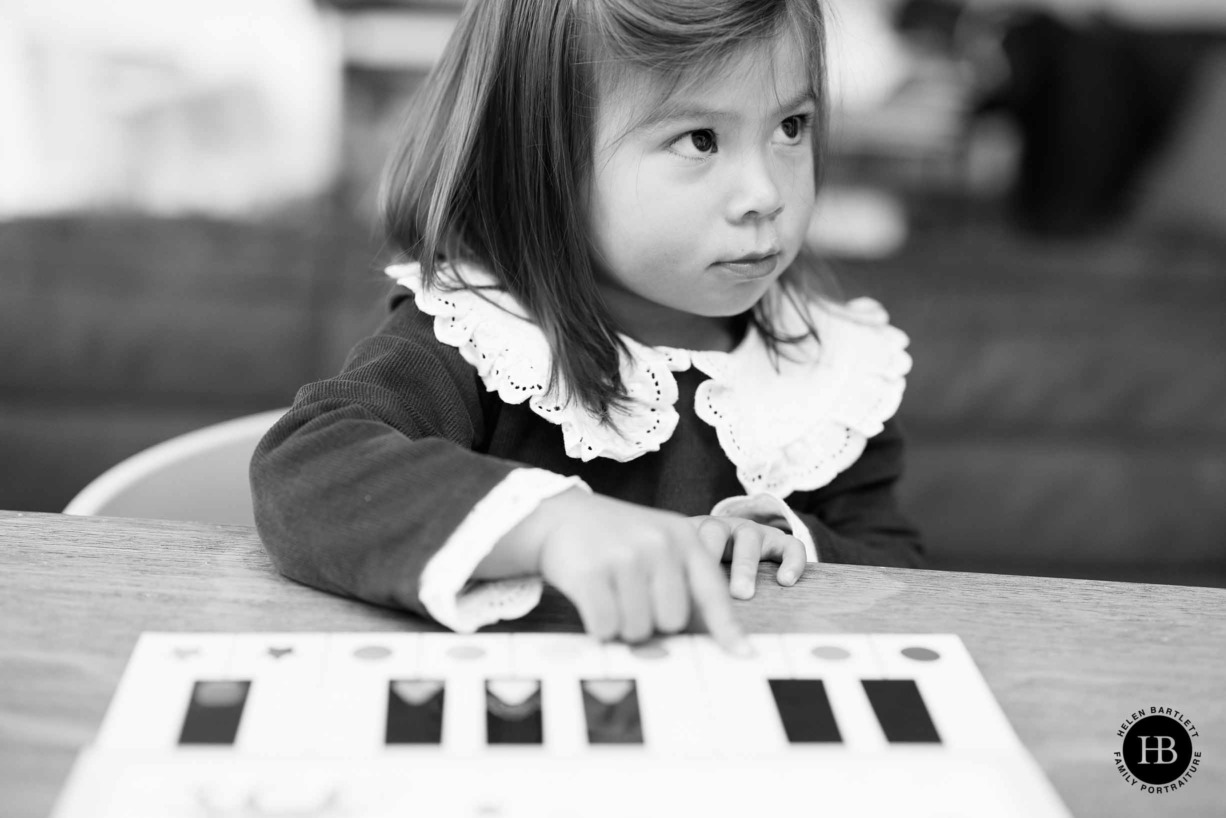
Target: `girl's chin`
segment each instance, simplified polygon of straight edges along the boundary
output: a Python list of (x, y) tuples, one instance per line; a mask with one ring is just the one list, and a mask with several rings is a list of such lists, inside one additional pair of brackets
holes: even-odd
[(711, 317), (730, 317), (739, 315), (751, 309), (765, 296), (777, 277), (741, 283), (724, 289), (717, 303), (710, 304), (707, 311), (700, 313)]

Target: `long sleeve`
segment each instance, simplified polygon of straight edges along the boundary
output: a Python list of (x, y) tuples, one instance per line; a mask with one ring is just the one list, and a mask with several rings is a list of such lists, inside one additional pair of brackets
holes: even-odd
[(897, 420), (886, 421), (883, 432), (869, 440), (859, 459), (824, 488), (788, 497), (789, 504), (810, 529), (821, 562), (907, 567), (922, 567), (924, 550), (919, 532), (898, 507), (895, 486), (902, 474), (904, 441)]
[(250, 476), (258, 531), (277, 568), (291, 578), (316, 587), (390, 607), (404, 607), (428, 616), (420, 597), (421, 573), (475, 505), (522, 465), (472, 451), (485, 432), (478, 384), (472, 368), (454, 350), (436, 343), (428, 324), (407, 298), (403, 299), (376, 334), (354, 348), (339, 376), (301, 388), (290, 411), (266, 435), (253, 457)]
[(883, 433), (869, 440), (860, 458), (826, 487), (818, 491), (796, 493), (786, 500), (768, 493), (729, 497), (717, 503), (710, 513), (717, 516), (734, 516), (750, 519), (788, 531), (804, 543), (808, 561), (907, 567), (918, 567), (922, 564), (923, 548), (918, 532), (897, 507), (893, 488), (902, 472), (903, 440), (896, 421), (886, 421)]

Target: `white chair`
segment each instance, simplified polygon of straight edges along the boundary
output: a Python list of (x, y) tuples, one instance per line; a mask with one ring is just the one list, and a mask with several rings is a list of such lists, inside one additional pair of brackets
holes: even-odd
[(115, 465), (99, 476), (76, 495), (64, 510), (65, 514), (88, 516), (116, 516), (254, 526), (254, 516), (249, 486), (248, 467), (257, 444), (265, 433), (287, 410), (279, 409), (246, 416), (198, 429), (152, 446)]

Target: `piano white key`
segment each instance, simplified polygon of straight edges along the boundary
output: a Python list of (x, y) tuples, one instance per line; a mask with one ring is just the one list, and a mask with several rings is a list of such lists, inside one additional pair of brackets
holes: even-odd
[(541, 679), (542, 687), (543, 725), (545, 751), (551, 755), (567, 757), (583, 754), (588, 748), (586, 720), (580, 683), (584, 679), (599, 679), (604, 677), (605, 669), (603, 649), (599, 642), (589, 636), (573, 634), (538, 634), (516, 633), (511, 635), (511, 667), (514, 678)]
[(467, 635), (447, 633), (430, 632), (418, 634), (419, 658), (423, 668), (429, 672), (442, 674), (449, 678), (453, 676), (473, 676), (488, 678), (509, 673), (511, 666), (511, 634), (479, 634)]
[[(787, 678), (791, 672), (791, 665), (781, 635), (777, 634), (748, 634), (747, 638), (754, 650), (753, 662), (766, 678)], [(706, 637), (694, 637), (697, 639)]]
[(486, 707), (486, 680), (506, 678), (511, 675), (511, 647), (509, 634), (462, 635), (442, 633), (422, 633), (419, 637), (420, 659), (423, 677), (446, 680), (442, 733), (444, 752), (457, 755), (473, 755), (487, 752)]
[[(787, 739), (767, 681), (770, 676), (757, 658), (740, 658), (730, 655), (711, 639), (694, 638), (693, 650), (703, 685), (711, 718), (712, 745), (718, 755), (732, 757), (780, 752), (787, 747)], [(777, 678), (785, 674), (775, 674)]]
[(604, 646), (592, 637), (581, 634), (514, 633), (510, 635), (511, 643), (511, 662), (517, 673), (530, 675), (535, 674), (541, 677), (558, 675), (576, 678), (600, 678), (605, 672)]
[(335, 757), (366, 757), (384, 752), (390, 681), (420, 679), (422, 672), (417, 633), (335, 633), (330, 635), (324, 654), (322, 676), (323, 704), (325, 714), (308, 746), (313, 754)]
[(259, 755), (298, 755), (315, 740), (318, 729), (328, 717), (324, 706), (322, 685), (324, 657), (328, 639), (327, 634), (287, 633), (243, 633), (235, 636), (228, 672), (233, 679), (250, 679), (251, 683), (235, 743), (236, 751)]
[(710, 756), (714, 754), (710, 729), (713, 716), (708, 709), (689, 636), (673, 636), (634, 646), (612, 642), (605, 646), (606, 670), (609, 679), (632, 679), (636, 684), (645, 748), (650, 753), (690, 756)]
[(299, 680), (306, 684), (317, 684), (322, 676), (323, 657), (329, 637), (323, 633), (264, 633), (254, 632), (235, 634), (227, 670), (234, 676), (251, 679), (277, 677)]

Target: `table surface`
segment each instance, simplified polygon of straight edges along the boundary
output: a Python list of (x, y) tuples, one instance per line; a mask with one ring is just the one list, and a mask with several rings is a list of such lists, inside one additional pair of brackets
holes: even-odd
[[(1221, 816), (1226, 798), (1226, 590), (1208, 588), (814, 564), (794, 589), (779, 588), (763, 570), (755, 599), (733, 604), (750, 632), (959, 633), (1016, 731), (1075, 816)], [(278, 575), (251, 528), (0, 511), (0, 813), (9, 818), (46, 817), (79, 749), (92, 742), (136, 640), (142, 631), (373, 631), (439, 629), (418, 617), (319, 592)], [(1190, 716), (1200, 734), (1194, 748), (1203, 752), (1201, 767), (1184, 788), (1163, 795), (1138, 793), (1114, 768), (1120, 725), (1133, 711), (1153, 706), (1172, 707)], [(579, 631), (579, 620), (567, 600), (550, 590), (531, 616), (490, 630)]]

